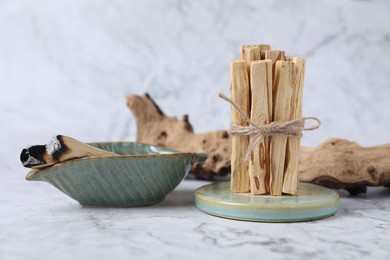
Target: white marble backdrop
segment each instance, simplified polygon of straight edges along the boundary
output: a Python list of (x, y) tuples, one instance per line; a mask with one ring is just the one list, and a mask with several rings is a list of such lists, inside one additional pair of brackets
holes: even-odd
[(262, 42), (269, 43), (276, 49), (285, 49), (289, 55), (306, 57), (307, 63), (304, 98), (304, 115), (317, 116), (324, 122), (320, 130), (306, 134), (302, 142), (307, 145), (317, 145), (326, 138), (335, 136), (355, 140), (365, 145), (372, 145), (390, 142), (390, 105), (388, 101), (390, 94), (390, 4), (387, 0), (365, 1), (194, 1), (171, 0), (165, 1), (41, 0), (37, 1), (1, 0), (0, 5), (0, 76), (1, 98), (0, 104), (1, 142), (14, 152), (27, 144), (44, 143), (53, 135), (61, 133), (73, 136), (85, 141), (118, 140), (133, 140), (135, 135), (134, 120), (125, 105), (125, 95), (149, 92), (167, 114), (180, 116), (187, 113), (197, 132), (227, 128), (229, 124), (230, 107), (216, 96), (220, 92), (229, 93), (229, 60), (237, 58), (241, 44)]
[[(18, 250), (18, 237), (28, 237), (20, 244), (26, 251), (31, 250), (28, 241), (34, 239), (34, 231), (44, 241), (49, 241), (31, 219), (36, 219), (43, 214), (49, 214), (51, 219), (41, 219), (42, 229), (52, 230), (60, 225), (69, 226), (80, 217), (77, 212), (69, 219), (61, 219), (70, 210), (63, 200), (78, 206), (46, 184), (28, 183), (23, 180), (26, 170), (21, 167), (18, 159), (20, 150), (27, 145), (45, 143), (55, 134), (69, 135), (84, 141), (107, 141), (134, 140), (135, 132), (134, 119), (125, 104), (125, 95), (149, 93), (167, 114), (181, 116), (187, 113), (196, 131), (200, 132), (227, 128), (229, 124), (230, 107), (216, 97), (219, 92), (229, 93), (229, 60), (239, 57), (240, 44), (269, 43), (276, 49), (285, 49), (288, 55), (305, 57), (307, 61), (304, 98), (304, 115), (319, 117), (323, 123), (321, 129), (304, 135), (303, 145), (317, 145), (328, 137), (341, 137), (357, 141), (364, 145), (376, 145), (390, 142), (390, 2), (386, 0), (341, 0), (337, 1), (321, 0), (273, 1), (245, 0), (207, 1), (175, 0), (155, 1), (105, 0), (0, 0), (0, 171), (2, 179), (0, 183), (0, 258), (5, 251), (8, 260)], [(210, 232), (202, 241), (213, 245), (215, 231), (225, 235), (223, 227), (199, 224), (197, 233)], [(81, 216), (90, 220), (95, 231), (110, 228), (109, 220), (114, 211), (109, 211), (103, 220), (95, 221), (93, 213)], [(351, 244), (351, 237), (333, 247), (330, 239), (318, 239), (318, 243), (328, 243), (329, 253), (333, 248), (357, 250), (364, 244)], [(389, 223), (377, 220), (386, 215), (384, 206), (380, 202), (369, 205), (375, 208), (379, 218), (370, 220), (378, 227), (389, 227)], [(331, 223), (323, 229), (331, 228), (334, 236), (343, 225)], [(364, 213), (344, 210), (345, 218), (352, 213), (365, 219)], [(312, 238), (309, 225), (302, 225), (307, 239)], [(225, 234), (238, 238), (242, 235), (238, 225), (237, 232)], [(282, 238), (263, 243), (288, 243)], [(369, 238), (384, 241), (384, 237), (373, 234)], [(383, 243), (377, 252), (381, 257), (386, 247)], [(72, 243), (66, 235), (59, 243)], [(311, 251), (303, 250), (301, 255), (309, 257)], [(244, 236), (263, 233), (259, 230)], [(363, 212), (364, 207), (358, 203), (357, 208)], [(192, 215), (193, 208), (183, 215)], [(166, 222), (176, 221), (167, 217)], [(237, 248), (242, 241), (237, 239)], [(75, 230), (82, 227), (74, 225)]]

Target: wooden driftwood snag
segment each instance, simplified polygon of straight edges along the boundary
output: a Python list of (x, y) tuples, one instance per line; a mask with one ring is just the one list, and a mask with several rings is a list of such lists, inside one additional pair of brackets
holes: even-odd
[[(346, 140), (333, 138), (326, 141), (316, 148), (301, 147), (299, 157), (299, 181), (314, 183), (337, 189), (345, 189), (354, 194), (366, 192), (366, 186), (390, 186), (390, 144), (371, 147), (363, 147), (356, 143)], [(203, 163), (194, 164), (192, 172), (198, 179), (210, 179), (215, 176), (224, 176), (230, 172), (231, 140), (227, 131), (216, 131), (198, 134), (194, 132), (187, 115), (180, 120), (175, 117), (166, 116), (148, 94), (142, 96), (132, 95), (127, 97), (127, 105), (134, 114), (137, 124), (137, 142), (166, 146), (173, 149), (190, 152), (206, 152), (209, 158)]]
[(337, 189), (346, 189), (351, 193), (356, 194), (361, 193), (365, 193), (367, 186), (390, 186), (390, 144), (371, 147), (361, 147), (358, 143), (342, 139), (332, 138), (324, 142), (320, 146), (312, 148), (301, 147), (300, 154), (299, 173), (300, 181), (313, 183)]
[(206, 161), (202, 163), (195, 163), (192, 168), (192, 171), (198, 179), (210, 179), (214, 176), (224, 176), (230, 173), (231, 157), (231, 141), (227, 131), (216, 131), (205, 133), (195, 134), (186, 114), (181, 120), (174, 117), (166, 116), (163, 112), (147, 93), (143, 96), (133, 95), (127, 97), (127, 105), (134, 115), (137, 125), (137, 136), (136, 141), (142, 143), (159, 145), (180, 151), (187, 152), (206, 152), (208, 157)]

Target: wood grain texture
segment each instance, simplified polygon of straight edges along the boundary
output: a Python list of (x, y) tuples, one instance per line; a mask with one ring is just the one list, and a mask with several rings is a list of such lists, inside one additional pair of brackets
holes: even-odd
[[(273, 114), (275, 122), (284, 122), (289, 120), (291, 108), (292, 84), (291, 80), (294, 64), (290, 61), (276, 61), (275, 74), (273, 85), (273, 95), (274, 99), (273, 106), (274, 109)], [(273, 195), (278, 196), (282, 195), (283, 178), (285, 162), (287, 136), (281, 135), (271, 136), (270, 153), (270, 194)]]
[(248, 73), (249, 74), (251, 62), (253, 61), (260, 60), (260, 48), (256, 46), (246, 47), (243, 46), (241, 52), (241, 60), (245, 61), (246, 66)]
[(367, 186), (390, 186), (390, 144), (370, 147), (363, 147), (355, 142), (337, 138), (331, 138), (322, 143), (320, 146), (311, 148), (307, 147), (301, 147), (299, 159), (299, 175), (300, 181), (313, 183), (337, 189), (346, 189), (353, 194), (364, 193)]
[[(245, 60), (245, 49), (248, 49), (255, 48), (259, 50), (259, 53), (260, 57), (257, 59), (256, 60), (264, 59), (264, 51), (269, 50), (271, 50), (271, 46), (268, 44), (252, 44), (250, 45), (242, 45), (241, 48), (241, 60)], [(261, 52), (262, 54), (263, 52), (263, 56), (261, 56)]]
[[(258, 79), (253, 82), (253, 77), (259, 75), (254, 75), (252, 69), (252, 62), (260, 60), (260, 49), (258, 45), (248, 45), (246, 46), (242, 46), (241, 53), (241, 60), (245, 61), (247, 71), (248, 73), (250, 89), (250, 97), (251, 103), (250, 116), (252, 117), (252, 113), (254, 109), (254, 105), (256, 106), (259, 100), (253, 99), (254, 95), (258, 98), (259, 92), (257, 88), (262, 87), (257, 84), (261, 83)], [(262, 194), (266, 192), (265, 183), (264, 184), (265, 174), (265, 170), (263, 175), (260, 168), (259, 148), (257, 146), (256, 149), (252, 152), (250, 160), (248, 163), (248, 170), (250, 186), (250, 190), (252, 194)], [(249, 142), (253, 142), (254, 136), (249, 136)], [(259, 144), (262, 145), (262, 149), (263, 153), (266, 153), (264, 144)], [(255, 73), (262, 73), (257, 69)], [(265, 169), (265, 165), (263, 164), (263, 165)]]
[[(293, 195), (297, 193), (298, 183), (299, 183), (298, 168), (298, 157), (300, 146), (301, 137), (288, 137), (286, 149), (285, 169), (283, 185), (283, 193), (285, 193)], [(290, 120), (298, 119), (302, 117), (302, 108), (303, 88), (304, 80), (305, 64), (305, 60), (300, 58), (292, 58), (293, 66), (293, 72), (292, 76), (293, 90), (291, 106)]]
[[(249, 192), (250, 188), (247, 164), (245, 162), (245, 155), (248, 148), (249, 140), (249, 136), (242, 136), (234, 135), (232, 138), (231, 172), (231, 192)], [(231, 98), (241, 109), (245, 113), (249, 116), (250, 108), (250, 89), (248, 75), (245, 61), (235, 60), (230, 63), (231, 81)], [(247, 125), (247, 123), (234, 108), (232, 111), (231, 124)]]
[(274, 78), (275, 76), (275, 69), (276, 61), (283, 60), (285, 60), (285, 51), (279, 50), (262, 50), (261, 52), (261, 56), (265, 58), (262, 59), (268, 59), (272, 61), (273, 75)]
[[(261, 126), (270, 123), (270, 114), (268, 104), (268, 97), (273, 94), (268, 92), (268, 88), (272, 79), (272, 65), (270, 60), (255, 61), (251, 63), (250, 78), (251, 84), (251, 113), (250, 118), (256, 125)], [(260, 146), (255, 147), (251, 154), (248, 168), (249, 172), (251, 188), (251, 192), (253, 195), (262, 194), (269, 192), (269, 138), (264, 136), (259, 145)], [(250, 143), (257, 137), (255, 136), (250, 136)]]

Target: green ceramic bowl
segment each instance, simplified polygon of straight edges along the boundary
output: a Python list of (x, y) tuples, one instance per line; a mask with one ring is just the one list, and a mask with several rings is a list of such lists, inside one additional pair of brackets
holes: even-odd
[(93, 157), (71, 160), (40, 170), (33, 170), (27, 174), (26, 180), (48, 182), (84, 206), (123, 207), (152, 205), (161, 202), (167, 194), (173, 190), (187, 175), (193, 163), (206, 160), (206, 154), (184, 153), (157, 146), (126, 142), (120, 142), (114, 143), (108, 142), (106, 143), (91, 143), (93, 146), (119, 154), (120, 156)]

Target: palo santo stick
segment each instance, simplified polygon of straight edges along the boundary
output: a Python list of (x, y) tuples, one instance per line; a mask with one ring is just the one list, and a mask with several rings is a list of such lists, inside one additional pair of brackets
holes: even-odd
[(41, 145), (33, 146), (23, 149), (20, 157), (24, 167), (35, 168), (37, 169), (47, 167), (62, 162), (73, 159), (86, 157), (105, 156), (117, 156), (117, 154), (103, 150), (79, 141), (70, 137), (65, 136), (61, 135), (57, 135), (51, 139), (49, 143), (45, 145)]
[[(231, 173), (231, 191), (236, 193), (241, 192), (248, 192), (250, 188), (249, 185), (248, 168), (244, 160), (248, 146), (249, 138), (248, 136), (243, 136), (234, 135), (232, 138)], [(236, 61), (230, 62), (231, 82), (231, 98), (243, 111), (249, 115), (250, 105), (250, 92), (248, 76), (245, 61)], [(239, 125), (247, 125), (247, 123), (234, 108), (232, 111), (231, 123)]]
[[(275, 90), (273, 90), (274, 86), (275, 86), (274, 82), (275, 78), (275, 65), (278, 60), (285, 60), (285, 52), (280, 50), (271, 50), (271, 48), (267, 48), (267, 46), (263, 46), (263, 47), (260, 51), (260, 55), (262, 60), (268, 60), (271, 62), (271, 66), (269, 69), (270, 77), (269, 75), (267, 83), (268, 89), (268, 106), (269, 116), (270, 122), (274, 121), (274, 100)], [(271, 159), (270, 152), (271, 137), (266, 137), (268, 144), (268, 150), (267, 162), (268, 170), (265, 181), (267, 184), (267, 192), (270, 192), (271, 180)]]
[[(268, 107), (268, 113), (269, 122), (272, 122), (273, 118), (273, 80), (272, 61), (270, 60), (265, 60), (267, 65), (267, 87)], [(270, 164), (271, 166), (270, 157), (270, 145), (271, 137), (265, 137), (267, 146), (267, 154), (266, 159), (267, 171), (266, 173), (265, 180), (267, 192), (270, 192)]]
[[(253, 123), (260, 126), (270, 123), (270, 116), (268, 104), (268, 96), (273, 94), (268, 92), (268, 86), (272, 81), (272, 65), (270, 60), (263, 60), (259, 61), (255, 61), (251, 63), (250, 77), (251, 87), (251, 115), (250, 117)], [(269, 192), (269, 182), (265, 180), (269, 180), (269, 138), (264, 136), (258, 146), (254, 148), (251, 154), (249, 162), (249, 173), (251, 189), (250, 190), (252, 195), (263, 194)], [(255, 136), (250, 136), (250, 143), (257, 137)]]
[[(278, 60), (285, 60), (285, 52), (280, 50), (261, 50), (261, 55), (262, 59), (267, 59), (271, 60), (272, 66), (272, 73), (271, 84), (268, 85), (269, 87), (268, 93), (276, 93), (271, 89), (275, 86), (274, 82), (275, 78), (275, 65)], [(273, 111), (275, 110), (273, 102), (274, 97), (270, 94), (268, 102), (270, 114), (270, 117), (271, 121), (274, 121), (273, 115)]]
[(261, 52), (261, 56), (265, 58), (263, 59), (270, 59), (272, 62), (273, 74), (273, 78), (275, 78), (275, 67), (276, 61), (281, 60), (285, 60), (285, 51), (279, 50), (262, 50)]
[[(262, 174), (262, 170), (260, 166), (260, 161), (261, 159), (259, 155), (259, 147), (257, 147), (251, 155), (251, 158), (249, 162), (248, 169), (250, 190), (252, 194), (262, 194), (266, 192), (264, 180), (266, 173)], [(257, 106), (259, 105), (255, 104), (261, 100), (256, 100), (260, 97), (257, 92), (259, 92), (258, 88), (262, 87), (257, 84), (261, 83), (258, 77), (254, 82), (252, 81), (253, 77), (251, 70), (252, 61), (260, 60), (260, 48), (256, 45), (245, 45), (241, 47), (241, 58), (245, 63), (249, 78), (249, 85), (251, 92), (253, 91), (252, 84), (255, 83), (256, 85), (255, 89), (256, 95), (256, 99), (251, 93), (251, 104)], [(263, 153), (265, 152), (264, 150), (266, 147), (264, 143), (262, 143), (263, 147)], [(253, 140), (255, 137), (249, 137), (249, 141)], [(251, 111), (253, 111), (253, 107), (251, 107)], [(261, 110), (257, 110), (257, 112), (261, 112)], [(258, 113), (254, 116), (257, 117)], [(268, 102), (264, 103), (267, 105)], [(261, 165), (264, 166), (263, 162)], [(266, 95), (263, 97), (267, 97)]]
[[(292, 84), (291, 79), (293, 71), (293, 62), (289, 61), (276, 61), (273, 94), (274, 100), (273, 104), (274, 112), (273, 110), (274, 121), (281, 122), (289, 121), (290, 117), (291, 100), (292, 90)], [(287, 138), (288, 137), (284, 135), (271, 136), (270, 155), (270, 194), (276, 196), (282, 195), (283, 176), (284, 170)]]
[(264, 51), (271, 50), (271, 46), (267, 44), (262, 44), (258, 45), (258, 46), (260, 50), (260, 56), (262, 60), (266, 59)]
[[(300, 143), (301, 137), (288, 137), (287, 145), (286, 150), (285, 169), (283, 185), (283, 193), (294, 195), (298, 192), (297, 191), (299, 181), (298, 158), (300, 147)], [(294, 64), (294, 73), (292, 82), (294, 83), (294, 87), (292, 97), (290, 116), (290, 120), (302, 118), (302, 104), (303, 88), (304, 80), (305, 64), (305, 60), (300, 58), (292, 58), (291, 60)]]
[(249, 75), (250, 72), (251, 62), (253, 61), (260, 60), (260, 48), (256, 46), (242, 46), (241, 55), (241, 59), (245, 62), (248, 73), (249, 76), (250, 74)]
[(242, 45), (241, 48), (241, 60), (245, 60), (247, 56), (245, 52), (245, 49), (252, 49), (254, 48), (259, 50), (259, 52), (258, 57), (252, 60), (257, 60), (264, 59), (264, 56), (262, 59), (261, 54), (261, 52), (267, 50), (271, 50), (271, 48), (269, 44), (253, 44), (251, 45)]
[(278, 60), (285, 60), (285, 51), (281, 50), (263, 50), (260, 52), (264, 54), (264, 59), (269, 59), (271, 60), (273, 64)]

